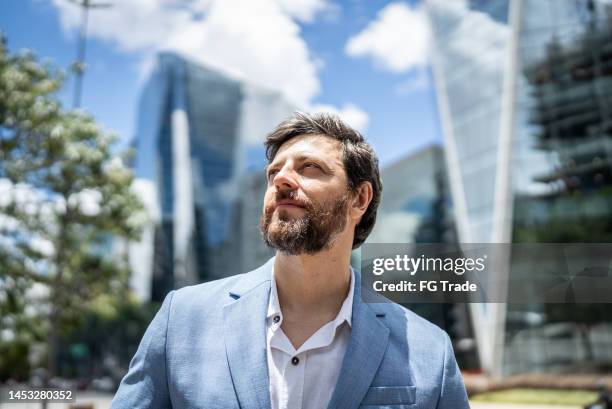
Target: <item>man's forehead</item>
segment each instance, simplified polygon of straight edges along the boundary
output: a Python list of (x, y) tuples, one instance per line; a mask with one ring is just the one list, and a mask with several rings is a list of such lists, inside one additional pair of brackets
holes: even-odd
[(287, 156), (300, 155), (314, 155), (320, 157), (324, 157), (331, 160), (341, 158), (342, 150), (342, 145), (339, 141), (327, 136), (318, 134), (320, 135), (300, 135), (293, 138), (282, 144), (275, 156), (274, 162)]

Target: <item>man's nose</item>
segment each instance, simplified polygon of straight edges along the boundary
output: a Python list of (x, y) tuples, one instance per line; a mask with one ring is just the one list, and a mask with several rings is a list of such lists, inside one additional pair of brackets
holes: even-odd
[(296, 174), (293, 168), (289, 166), (283, 166), (274, 177), (273, 183), (277, 189), (286, 189), (288, 188), (293, 190), (297, 188), (298, 184), (296, 178)]

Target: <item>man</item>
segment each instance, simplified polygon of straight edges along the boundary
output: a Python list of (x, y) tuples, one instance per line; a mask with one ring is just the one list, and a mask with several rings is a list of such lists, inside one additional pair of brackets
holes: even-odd
[(441, 330), (397, 304), (366, 304), (361, 301), (360, 274), (349, 265), (351, 250), (360, 246), (373, 228), (382, 189), (376, 156), (362, 136), (334, 116), (297, 113), (281, 124), (266, 138), (268, 182), (260, 225), (265, 242), (276, 250), (276, 256), (255, 271), (171, 292), (145, 334), (113, 401), (112, 408), (267, 408), (300, 409), (378, 407), (428, 409), (468, 409), (467, 397), (448, 336)]

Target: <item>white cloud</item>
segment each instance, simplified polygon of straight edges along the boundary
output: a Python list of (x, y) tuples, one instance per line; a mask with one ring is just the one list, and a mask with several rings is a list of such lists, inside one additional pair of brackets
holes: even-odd
[[(192, 60), (206, 65), (262, 89), (267, 89), (280, 92), (294, 108), (310, 111), (326, 110), (337, 113), (358, 130), (366, 131), (369, 120), (368, 114), (353, 104), (336, 107), (329, 105), (313, 106), (311, 101), (320, 91), (318, 72), (324, 65), (324, 61), (311, 53), (301, 34), (297, 21), (309, 23), (320, 16), (337, 14), (339, 7), (328, 0), (125, 0), (113, 3), (113, 8), (95, 10), (90, 14), (89, 35), (115, 44), (120, 50), (142, 54), (139, 76), (141, 81), (150, 74), (156, 63), (155, 53), (159, 51), (174, 51)], [(79, 27), (81, 15), (78, 7), (64, 0), (52, 0), (59, 13), (64, 30), (73, 34)]]
[[(174, 31), (182, 24), (188, 25), (206, 11), (212, 2), (208, 0), (155, 0), (125, 0), (127, 1), (113, 2), (112, 8), (95, 9), (91, 12), (88, 30), (89, 35), (114, 42), (123, 50), (130, 51), (136, 51), (154, 48), (159, 44), (163, 44), (165, 38)], [(53, 3), (60, 13), (60, 17), (63, 27), (69, 32), (75, 31), (79, 27), (81, 20), (81, 10), (73, 3), (62, 0), (53, 0)]]
[[(445, 28), (445, 32), (450, 33), (450, 37), (436, 43), (440, 54), (454, 65), (446, 68), (450, 71), (464, 66), (472, 68), (473, 78), (477, 78), (480, 83), (491, 81), (496, 77), (501, 78), (501, 72), (507, 57), (510, 30), (508, 26), (493, 19), (485, 13), (469, 9), (465, 0), (429, 0), (428, 4), (431, 14), (435, 16), (437, 24)], [(465, 86), (467, 94), (473, 93), (476, 89), (466, 81)]]
[[(121, 50), (142, 53), (146, 72), (147, 57), (160, 50), (172, 50), (198, 62), (206, 64), (233, 76), (250, 81), (258, 85), (280, 91), (297, 105), (304, 106), (320, 91), (316, 63), (300, 33), (300, 28), (296, 20), (308, 22), (328, 8), (326, 0), (158, 0), (125, 0), (114, 3), (113, 8), (96, 10), (91, 13), (89, 35), (115, 43)], [(80, 13), (78, 7), (64, 0), (52, 0), (59, 12), (62, 25), (68, 31), (73, 32), (80, 24)]]
[(415, 92), (423, 91), (428, 89), (431, 85), (429, 74), (425, 68), (415, 69), (413, 75), (400, 82), (396, 84), (394, 88), (394, 92), (398, 95), (403, 96), (411, 94)]
[(428, 21), (424, 10), (420, 7), (412, 7), (403, 3), (391, 3), (382, 9), (375, 20), (370, 23), (364, 30), (349, 39), (346, 45), (345, 50), (348, 55), (354, 57), (369, 57), (373, 59), (374, 63), (383, 69), (398, 73), (406, 72), (414, 68), (422, 67), (428, 64), (428, 52), (429, 30)]
[(324, 0), (276, 0), (281, 7), (286, 13), (300, 21), (307, 23), (311, 23), (317, 14), (326, 11), (333, 11), (335, 8)]
[(339, 108), (331, 105), (323, 104), (318, 104), (311, 107), (310, 112), (328, 112), (336, 114), (351, 126), (361, 133), (365, 133), (369, 122), (369, 115), (360, 108), (353, 104), (349, 103)]

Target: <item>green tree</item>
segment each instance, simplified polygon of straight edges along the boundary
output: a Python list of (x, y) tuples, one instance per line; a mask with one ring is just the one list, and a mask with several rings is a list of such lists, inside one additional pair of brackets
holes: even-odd
[(84, 379), (110, 376), (115, 381), (121, 379), (125, 373), (125, 366), (135, 353), (141, 339), (147, 327), (160, 307), (159, 303), (141, 303), (133, 295), (125, 298), (109, 297), (99, 298), (85, 316), (82, 325), (67, 333), (62, 336), (62, 347), (59, 372), (62, 376)]
[(95, 301), (105, 296), (122, 297), (126, 296), (128, 271), (125, 253), (117, 251), (117, 244), (137, 239), (145, 216), (143, 205), (131, 188), (133, 175), (113, 151), (114, 135), (102, 129), (91, 116), (82, 111), (64, 111), (55, 94), (62, 84), (63, 74), (50, 65), (40, 63), (31, 52), (10, 54), (2, 37), (0, 45), (0, 314), (0, 353), (12, 351), (11, 360), (0, 363), (0, 376), (5, 377), (15, 366), (1, 369), (1, 365), (19, 365), (19, 353), (37, 341), (46, 346), (48, 378), (56, 374), (60, 335), (72, 329)]

